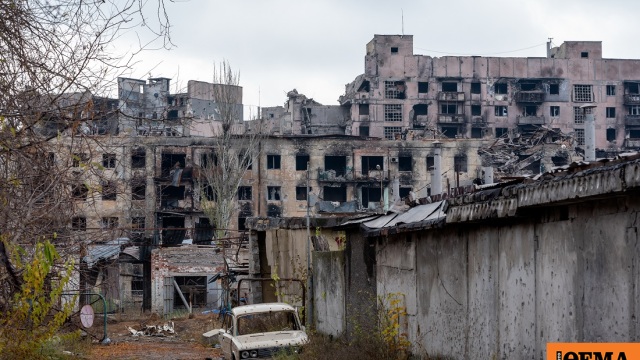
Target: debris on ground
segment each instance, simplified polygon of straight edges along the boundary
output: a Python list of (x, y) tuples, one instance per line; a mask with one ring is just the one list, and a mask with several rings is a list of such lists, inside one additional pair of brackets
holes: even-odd
[(126, 327), (133, 337), (141, 336), (160, 336), (175, 335), (175, 330), (174, 321), (167, 322), (162, 325), (144, 325), (139, 331), (129, 326)]

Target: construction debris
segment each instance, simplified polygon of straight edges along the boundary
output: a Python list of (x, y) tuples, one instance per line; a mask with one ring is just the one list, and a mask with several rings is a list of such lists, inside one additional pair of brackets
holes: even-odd
[(552, 129), (543, 125), (526, 131), (516, 132), (508, 132), (498, 138), (487, 147), (479, 149), (478, 153), (481, 157), (484, 165), (495, 167), (495, 175), (499, 177), (538, 173), (555, 166), (562, 166), (570, 163), (575, 152), (573, 135), (564, 133), (557, 129)]
[(144, 325), (139, 331), (129, 326), (127, 328), (131, 335), (135, 337), (142, 336), (161, 336), (159, 337), (170, 335), (175, 335), (174, 325), (173, 321), (160, 325)]

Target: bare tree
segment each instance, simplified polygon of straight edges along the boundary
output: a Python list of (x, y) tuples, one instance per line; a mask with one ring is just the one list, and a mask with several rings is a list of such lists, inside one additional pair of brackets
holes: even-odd
[(207, 157), (206, 162), (201, 167), (201, 175), (203, 186), (201, 201), (201, 206), (215, 228), (215, 236), (217, 240), (230, 236), (229, 230), (232, 223), (232, 216), (240, 211), (237, 199), (238, 188), (242, 185), (248, 172), (252, 168), (254, 160), (260, 155), (260, 142), (263, 136), (262, 121), (258, 119), (247, 123), (242, 118), (242, 90), (239, 86), (240, 74), (233, 71), (228, 62), (223, 62), (214, 68), (214, 77), (213, 93), (216, 104), (216, 118), (212, 124), (213, 140), (214, 145), (211, 153)]
[(0, 165), (0, 286), (0, 309), (4, 310), (14, 292), (22, 283), (20, 269), (16, 267), (11, 249), (20, 246), (27, 251), (23, 253), (26, 257), (34, 244), (45, 239), (54, 239), (64, 258), (71, 253), (77, 254), (79, 244), (68, 241), (73, 238), (69, 230), (80, 179), (70, 169), (75, 167), (89, 173), (99, 167), (74, 156), (72, 149), (86, 145), (91, 149), (99, 140), (83, 136), (81, 129), (87, 124), (91, 125), (117, 115), (118, 109), (105, 105), (103, 95), (109, 95), (112, 79), (128, 69), (133, 62), (135, 53), (157, 45), (155, 41), (143, 43), (131, 53), (118, 54), (113, 47), (114, 42), (126, 32), (140, 31), (142, 23), (162, 47), (171, 46), (168, 18), (164, 9), (164, 0), (155, 0), (157, 17), (153, 20), (146, 17), (143, 8), (151, 3), (134, 0), (54, 0), (0, 0), (0, 14), (3, 20), (0, 26)]

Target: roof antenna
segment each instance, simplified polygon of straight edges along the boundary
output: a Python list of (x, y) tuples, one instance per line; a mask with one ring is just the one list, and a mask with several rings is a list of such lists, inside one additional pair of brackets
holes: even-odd
[(404, 23), (403, 10), (401, 7), (401, 17), (402, 27), (402, 31), (401, 33), (403, 37), (404, 35)]

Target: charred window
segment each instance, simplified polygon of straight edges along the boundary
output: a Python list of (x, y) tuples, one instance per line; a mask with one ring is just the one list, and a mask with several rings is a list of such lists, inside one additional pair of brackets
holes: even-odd
[(179, 168), (183, 169), (185, 166), (186, 158), (186, 154), (181, 154), (163, 153), (161, 156), (161, 177), (169, 177), (173, 169)]
[(494, 111), (495, 109), (495, 116), (498, 117), (504, 117), (508, 116), (507, 106), (503, 106), (501, 105), (499, 106), (495, 106)]
[(310, 160), (310, 156), (305, 154), (299, 154), (297, 155), (296, 156), (296, 171), (305, 171), (308, 169), (308, 165)]
[(281, 159), (280, 155), (267, 155), (267, 169), (280, 169), (281, 167)]
[(362, 156), (361, 160), (362, 170), (362, 175), (368, 175), (372, 171), (380, 171), (384, 170), (384, 166), (383, 161), (384, 160), (383, 156)]
[(535, 83), (521, 83), (520, 86), (520, 90), (523, 91), (533, 91), (537, 89), (537, 84)]
[(471, 105), (471, 115), (474, 116), (480, 116), (481, 114), (481, 105)]
[(412, 188), (410, 187), (400, 187), (399, 190), (399, 196), (402, 200), (403, 199), (407, 198), (410, 194), (412, 190)]
[(523, 116), (536, 116), (537, 114), (537, 106), (535, 105), (528, 105), (523, 107)]
[(418, 93), (424, 94), (429, 92), (429, 89), (428, 82), (418, 82)]
[[(362, 187), (362, 206), (369, 208), (376, 208), (376, 205), (382, 201), (382, 194), (383, 188), (380, 186), (372, 186), (368, 187)], [(370, 203), (374, 203), (371, 206)]]
[[(307, 200), (308, 195), (306, 186), (300, 186), (296, 187), (296, 200)], [(311, 188), (308, 189), (311, 190)]]
[(398, 52), (398, 47), (391, 47), (390, 50), (392, 54), (397, 54)]
[(131, 160), (132, 168), (144, 168), (146, 164), (146, 153), (144, 149), (136, 149), (132, 151)]
[(398, 161), (398, 165), (399, 171), (411, 171), (413, 170), (412, 165), (412, 157), (410, 156), (399, 156)]
[(217, 155), (213, 152), (206, 152), (201, 154), (200, 161), (201, 167), (205, 169), (212, 167), (214, 167), (218, 165), (218, 160)]
[(494, 83), (494, 88), (495, 94), (497, 94), (506, 95), (508, 92), (508, 84), (506, 83), (496, 83), (495, 85)]
[(417, 104), (413, 106), (414, 116), (414, 120), (418, 117), (416, 116), (421, 116), (428, 115), (428, 104)]
[(549, 94), (552, 95), (559, 95), (559, 84), (550, 84), (549, 87)]
[(456, 172), (467, 172), (467, 156), (465, 155), (457, 155), (455, 156), (454, 157), (454, 168)]
[(362, 125), (359, 128), (359, 135), (364, 137), (368, 137), (370, 136), (369, 127), (370, 126), (366, 126)]
[(472, 127), (471, 130), (471, 138), (482, 138), (483, 136), (483, 129), (478, 127)]
[(267, 189), (267, 200), (274, 201), (280, 201), (281, 199), (281, 187), (279, 186), (268, 186)]
[(242, 186), (238, 187), (238, 200), (252, 200), (252, 187), (250, 186)]
[(202, 189), (204, 198), (208, 201), (215, 201), (217, 200), (216, 193), (214, 189), (211, 185), (207, 185)]
[(347, 193), (345, 186), (335, 187), (325, 186), (323, 189), (323, 200), (325, 201), (346, 202), (347, 197), (346, 193)]
[(508, 128), (500, 127), (496, 128), (495, 129), (495, 137), (503, 137), (508, 135)]
[(179, 115), (178, 114), (178, 110), (169, 110), (167, 114), (167, 118), (171, 120), (173, 120), (178, 119)]
[(346, 156), (325, 156), (324, 163), (325, 171), (334, 171), (336, 176), (344, 176), (346, 173), (346, 164), (347, 160)]
[(186, 233), (185, 224), (185, 218), (181, 216), (163, 216), (161, 222), (162, 220), (162, 241), (163, 245), (174, 245), (181, 244), (184, 239)]
[(385, 91), (385, 98), (392, 99), (405, 99), (406, 85), (404, 81), (384, 81)]
[(72, 220), (72, 230), (77, 231), (86, 231), (87, 227), (87, 222), (86, 217), (73, 217)]
[(614, 128), (608, 128), (610, 129), (606, 129), (606, 137), (607, 141), (615, 141), (616, 139), (616, 129)]

